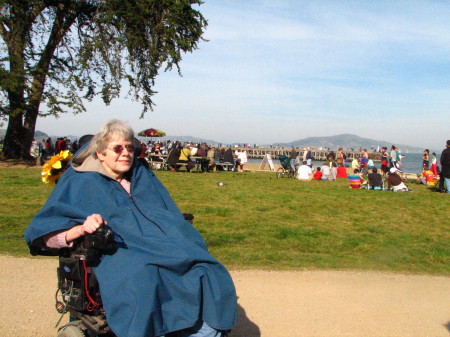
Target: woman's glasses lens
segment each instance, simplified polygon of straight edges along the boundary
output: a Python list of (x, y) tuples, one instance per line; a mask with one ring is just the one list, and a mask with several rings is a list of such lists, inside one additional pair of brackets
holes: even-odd
[(134, 152), (134, 145), (129, 144), (124, 146), (120, 145), (115, 145), (112, 149), (115, 153), (119, 154), (126, 148), (128, 152)]

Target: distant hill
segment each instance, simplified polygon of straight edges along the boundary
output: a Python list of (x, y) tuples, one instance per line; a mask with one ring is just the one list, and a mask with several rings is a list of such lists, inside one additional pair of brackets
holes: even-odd
[[(46, 133), (39, 131), (35, 131), (35, 137), (37, 138), (41, 138), (48, 137)], [(1, 138), (5, 137), (6, 133), (6, 129), (0, 129), (0, 136)]]
[[(34, 138), (37, 139), (44, 139), (48, 138), (49, 136), (47, 133), (37, 130), (36, 130), (34, 134)], [(72, 140), (78, 139), (79, 138), (78, 136), (70, 135), (69, 136), (63, 135), (52, 135), (50, 137), (54, 140), (60, 137), (67, 137)], [(0, 129), (0, 138), (4, 138), (6, 134), (6, 129)]]
[[(45, 133), (40, 131), (35, 131), (35, 138), (45, 138), (49, 136)], [(5, 137), (6, 133), (6, 129), (0, 129), (0, 136), (1, 138)]]
[(199, 143), (205, 143), (211, 145), (217, 145), (221, 143), (214, 140), (213, 140), (196, 137), (190, 136), (166, 136), (164, 137), (136, 137), (139, 139), (143, 141), (147, 140), (148, 141), (152, 140), (153, 141), (164, 141), (168, 140), (175, 141), (179, 141), (182, 143), (186, 142)]
[(46, 133), (39, 131), (35, 131), (34, 137), (37, 138), (41, 139), (42, 138), (48, 138), (48, 135)]
[(421, 148), (411, 146), (402, 144), (397, 144), (390, 142), (364, 138), (351, 134), (342, 134), (338, 135), (325, 137), (310, 137), (293, 141), (289, 143), (278, 143), (274, 145), (289, 147), (305, 147), (307, 146), (315, 148), (329, 148), (333, 150), (337, 149), (338, 147), (342, 147), (348, 150), (352, 149), (357, 150), (360, 148), (364, 148), (368, 150), (373, 149), (377, 149), (379, 147), (385, 146), (389, 149), (392, 145), (396, 145), (403, 152), (408, 153), (406, 152), (413, 153), (422, 152)]
[[(424, 149), (402, 144), (397, 144), (390, 142), (370, 139), (351, 134), (342, 134), (338, 135), (325, 137), (310, 137), (293, 141), (288, 143), (273, 143), (272, 145), (284, 147), (305, 147), (307, 146), (315, 148), (328, 148), (335, 150), (339, 147), (349, 150), (352, 149), (358, 150), (360, 148), (364, 148), (368, 150), (372, 149), (372, 148), (376, 150), (378, 146), (385, 146), (389, 148), (393, 144), (399, 147), (400, 151), (406, 153), (421, 153)], [(221, 144), (229, 146), (229, 143), (224, 143), (213, 140), (190, 136), (166, 136), (157, 138), (155, 137), (137, 137), (143, 140), (159, 140), (164, 141), (168, 140), (175, 141), (177, 140), (183, 142), (204, 143), (217, 146)], [(49, 137), (46, 133), (39, 131), (35, 131), (35, 138), (40, 139)], [(0, 138), (5, 137), (6, 130), (4, 129), (0, 129)], [(71, 135), (66, 137), (74, 140), (80, 137)], [(62, 136), (60, 135), (54, 136), (50, 136), (54, 139)], [(238, 144), (242, 145), (242, 143), (233, 143), (230, 145)], [(263, 147), (266, 145), (260, 145)]]

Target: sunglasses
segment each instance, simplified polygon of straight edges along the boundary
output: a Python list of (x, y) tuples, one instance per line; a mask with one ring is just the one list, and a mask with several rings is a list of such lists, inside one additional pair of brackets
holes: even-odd
[(124, 148), (126, 148), (126, 149), (129, 153), (133, 153), (135, 149), (134, 145), (130, 144), (128, 144), (124, 146), (120, 145), (116, 145), (111, 148), (107, 148), (118, 154), (119, 154), (123, 152)]

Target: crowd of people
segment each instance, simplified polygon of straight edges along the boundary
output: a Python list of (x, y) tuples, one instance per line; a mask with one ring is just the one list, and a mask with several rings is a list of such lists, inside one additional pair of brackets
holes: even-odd
[(78, 139), (72, 142), (70, 138), (66, 137), (58, 137), (54, 142), (50, 136), (48, 138), (38, 141), (35, 139), (33, 139), (30, 151), (30, 155), (35, 158), (39, 157), (45, 160), (50, 157), (62, 151), (69, 150), (74, 153), (78, 150), (79, 146)]
[(227, 166), (231, 166), (231, 171), (242, 172), (248, 160), (247, 151), (232, 150), (231, 147), (226, 148), (217, 148), (204, 143), (195, 144), (190, 142), (182, 143), (178, 141), (173, 142), (168, 140), (165, 142), (141, 142), (141, 152), (139, 156), (142, 158), (151, 158), (156, 164), (164, 162), (164, 156), (168, 156), (166, 162), (170, 169), (174, 171), (179, 170), (181, 166), (185, 166), (188, 171), (192, 169), (199, 163), (202, 172), (208, 172), (218, 170), (224, 170)]
[[(203, 143), (198, 143), (174, 141), (169, 140), (163, 141), (151, 141), (143, 142), (134, 137), (135, 146), (139, 149), (138, 157), (143, 159), (152, 157), (152, 162), (164, 162), (164, 157), (168, 156), (167, 163), (172, 170), (177, 171), (184, 163), (189, 172), (196, 164), (199, 160), (202, 173), (218, 170), (223, 170), (230, 166), (232, 171), (241, 172), (244, 170), (244, 166), (248, 161), (247, 151), (244, 149), (243, 151), (235, 150), (230, 147), (226, 148), (220, 148)], [(59, 137), (54, 142), (50, 136), (46, 139), (39, 140), (33, 139), (30, 151), (30, 155), (35, 158), (41, 158), (41, 160), (45, 160), (61, 151), (69, 150), (74, 154), (80, 147), (79, 140), (72, 141), (67, 137)]]
[[(289, 154), (290, 167), (299, 180), (335, 180), (340, 177), (349, 179), (346, 168), (351, 167), (351, 176), (357, 175), (361, 176), (361, 187), (365, 185), (379, 187), (379, 181), (387, 182), (392, 190), (396, 185), (404, 189), (404, 185), (398, 184), (398, 177), (402, 178), (402, 160), (405, 156), (401, 154), (397, 146), (393, 145), (389, 148), (385, 147), (380, 148), (381, 160), (381, 167), (376, 167), (367, 150), (361, 148), (359, 157), (354, 157), (350, 162), (341, 146), (336, 152), (329, 150), (323, 165), (312, 168), (313, 155), (310, 147), (305, 147), (301, 149), (292, 148)], [(135, 138), (136, 147), (140, 149), (139, 158), (143, 159), (150, 158), (157, 167), (165, 161), (171, 170), (178, 171), (183, 165), (189, 171), (198, 165), (202, 172), (207, 172), (230, 169), (237, 172), (242, 172), (248, 160), (247, 150), (242, 150), (212, 146), (205, 143), (197, 143), (174, 141), (169, 140), (141, 142)], [(445, 153), (442, 153), (440, 163), (443, 170), (439, 169), (437, 153), (424, 149), (422, 157), (422, 172), (419, 178), (424, 184), (433, 185), (438, 181), (442, 185), (448, 177)], [(78, 140), (72, 141), (67, 137), (57, 138), (55, 142), (49, 137), (39, 141), (33, 140), (30, 154), (34, 157), (40, 157), (44, 160), (57, 153), (64, 150), (69, 150), (74, 154), (80, 146)], [(363, 175), (368, 177), (367, 181), (363, 179)]]
[[(392, 145), (389, 151), (387, 147), (381, 147), (381, 166), (377, 168), (368, 153), (367, 149), (362, 149), (359, 157), (354, 157), (349, 165), (351, 173), (347, 175), (347, 159), (342, 148), (339, 148), (336, 154), (332, 151), (328, 153), (326, 160), (321, 166), (313, 167), (312, 162), (311, 149), (307, 147), (298, 152), (294, 147), (290, 152), (290, 165), (295, 174), (297, 179), (304, 180), (329, 180), (334, 181), (338, 178), (347, 178), (351, 188), (358, 189), (364, 187), (371, 189), (389, 189), (395, 191), (410, 191), (403, 178), (402, 165), (402, 160), (404, 156), (400, 154), (398, 147)], [(450, 186), (450, 141), (447, 141), (446, 149), (443, 151), (440, 159), (441, 169), (439, 167), (437, 156), (434, 151), (430, 157), (430, 152), (427, 148), (423, 153), (422, 171), (420, 179), (423, 183), (434, 186), (439, 181), (441, 191), (445, 189), (443, 185)], [(450, 193), (450, 189), (448, 187), (446, 191)]]
[(439, 190), (444, 192), (445, 188), (449, 194), (450, 192), (450, 140), (447, 140), (446, 147), (443, 151), (441, 155), (440, 160), (441, 167), (439, 167), (437, 157), (435, 152), (432, 152), (431, 157), (429, 149), (425, 149), (422, 156), (422, 164), (423, 166), (421, 175), (418, 180), (422, 183), (433, 187), (437, 185)]

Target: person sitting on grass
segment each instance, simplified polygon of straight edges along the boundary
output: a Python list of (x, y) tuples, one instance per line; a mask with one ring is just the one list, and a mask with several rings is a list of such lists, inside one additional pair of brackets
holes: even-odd
[(339, 166), (337, 168), (337, 178), (347, 178), (346, 168), (341, 164), (339, 164)]
[(402, 179), (398, 173), (399, 172), (397, 168), (393, 167), (392, 167), (389, 172), (388, 176), (387, 177), (388, 184), (388, 188), (393, 188), (391, 189), (395, 192), (403, 192), (410, 191), (408, 187), (406, 186), (402, 180)]
[(313, 179), (316, 180), (321, 180), (323, 175), (322, 170), (321, 172), (321, 167), (317, 167), (317, 168), (313, 176)]
[(360, 189), (364, 180), (362, 178), (359, 169), (354, 169), (354, 171), (352, 175), (348, 175), (348, 180), (350, 184), (350, 188), (355, 189)]
[(322, 176), (321, 180), (329, 180), (330, 174), (331, 176), (331, 171), (329, 166), (325, 163), (324, 163), (321, 168)]
[(300, 180), (312, 180), (313, 176), (312, 169), (307, 165), (307, 161), (303, 161), (302, 165), (299, 167), (297, 177)]
[(421, 174), (420, 176), (420, 180), (422, 184), (430, 186), (434, 186), (438, 177), (430, 170), (424, 170)]
[(373, 167), (372, 169), (372, 173), (369, 173), (368, 176), (368, 181), (369, 189), (376, 190), (381, 190), (383, 187), (382, 175), (377, 172), (377, 168)]
[[(328, 177), (328, 180), (333, 180), (334, 182), (337, 178), (338, 173), (337, 172), (337, 165), (334, 161), (331, 165), (330, 174)], [(345, 171), (345, 168), (344, 169)]]

